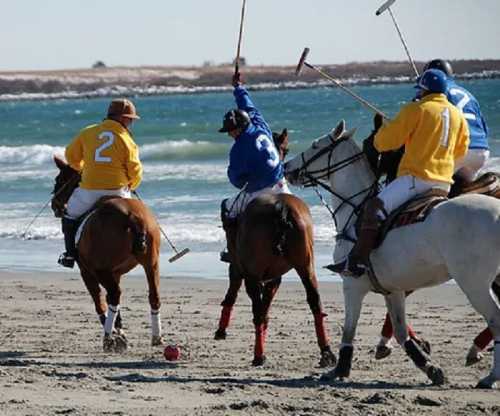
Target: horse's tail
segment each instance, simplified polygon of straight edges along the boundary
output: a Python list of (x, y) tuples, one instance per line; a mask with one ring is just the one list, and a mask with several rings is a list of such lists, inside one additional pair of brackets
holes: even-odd
[(102, 216), (111, 216), (118, 217), (125, 230), (130, 232), (132, 237), (132, 250), (133, 254), (139, 254), (144, 253), (147, 249), (147, 238), (146, 225), (143, 219), (130, 210), (127, 206), (121, 203), (123, 199), (116, 199), (109, 203), (103, 203), (99, 208), (99, 214)]
[(274, 232), (273, 250), (274, 254), (282, 256), (286, 255), (286, 250), (287, 236), (290, 230), (294, 228), (294, 223), (288, 205), (284, 201), (279, 199), (274, 206), (274, 220), (275, 228), (274, 226), (275, 234)]

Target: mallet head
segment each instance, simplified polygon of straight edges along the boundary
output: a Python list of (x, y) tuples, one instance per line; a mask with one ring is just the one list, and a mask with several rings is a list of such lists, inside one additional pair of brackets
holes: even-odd
[(381, 6), (380, 7), (376, 12), (376, 16), (378, 16), (384, 12), (395, 3), (396, 0), (388, 0)]
[(296, 68), (295, 74), (297, 77), (300, 73), (303, 67), (310, 50), (308, 47), (306, 47), (303, 52)]
[(188, 248), (186, 248), (182, 250), (179, 252), (175, 252), (177, 253), (168, 260), (171, 263), (179, 259), (190, 252), (190, 249)]

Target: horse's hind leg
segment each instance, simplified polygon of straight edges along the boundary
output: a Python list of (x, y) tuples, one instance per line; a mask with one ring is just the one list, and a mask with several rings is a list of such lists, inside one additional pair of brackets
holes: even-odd
[(262, 296), (262, 288), (259, 282), (247, 277), (245, 280), (245, 285), (246, 291), (252, 302), (253, 321), (255, 328), (254, 358), (252, 364), (252, 365), (257, 366), (263, 365), (266, 359), (265, 354), (265, 350), (266, 330), (264, 322), (264, 318), (263, 309), (264, 311)]
[[(495, 385), (496, 381), (500, 380), (500, 307), (498, 299), (496, 299), (489, 283), (483, 278), (475, 278), (471, 277), (465, 278), (461, 278), (454, 275), (455, 280), (467, 297), (473, 308), (485, 318), (494, 337), (494, 350), (493, 365), (489, 375), (480, 380), (477, 386), (479, 388), (491, 388)], [(470, 276), (475, 276), (471, 272)]]
[[(480, 334), (476, 336), (471, 347), (468, 352), (465, 365), (468, 366), (474, 365), (483, 359), (483, 355), (482, 352), (488, 345), (493, 339), (493, 335), (488, 326)], [(496, 297), (496, 298), (500, 300), (500, 285), (494, 282), (492, 285), (492, 290)]]
[(147, 264), (143, 265), (146, 274), (149, 292), (149, 300), (151, 316), (151, 328), (152, 338), (151, 345), (154, 346), (162, 345), (163, 343), (161, 322), (160, 309), (161, 305), (160, 296), (160, 274), (158, 261), (152, 261)]
[(81, 275), (85, 285), (94, 302), (97, 315), (99, 320), (103, 326), (105, 322), (107, 314), (107, 305), (104, 299), (103, 293), (95, 275), (82, 266), (81, 267)]
[(119, 283), (122, 276), (114, 275), (109, 271), (99, 271), (99, 280), (107, 292), (108, 306), (108, 311), (104, 325), (104, 333), (103, 348), (105, 352), (112, 352), (110, 351), (121, 352), (127, 348), (127, 342), (125, 336), (122, 334), (113, 334), (115, 330), (115, 323), (120, 309), (121, 289)]
[(221, 314), (218, 327), (214, 337), (216, 340), (220, 340), (225, 339), (227, 335), (226, 330), (229, 325), (231, 318), (232, 311), (242, 284), (243, 280), (235, 265), (231, 264), (229, 267), (229, 287), (226, 294), (224, 299), (221, 304), (222, 308)]
[(331, 350), (326, 330), (324, 324), (324, 319), (327, 315), (323, 311), (318, 288), (318, 284), (314, 268), (312, 263), (304, 267), (297, 266), (295, 268), (299, 276), (306, 291), (306, 295), (307, 301), (314, 318), (317, 340), (321, 354), (320, 362), (319, 363), (320, 367), (325, 367), (334, 366), (336, 363), (336, 358)]
[(407, 328), (405, 312), (405, 292), (394, 292), (385, 297), (386, 303), (395, 331), (395, 336), (399, 344), (404, 347), (405, 351), (419, 369), (423, 371), (427, 375), (434, 385), (442, 385), (445, 381), (445, 377), (443, 371), (438, 367), (432, 365), (429, 356), (424, 352), (416, 341), (409, 336)]

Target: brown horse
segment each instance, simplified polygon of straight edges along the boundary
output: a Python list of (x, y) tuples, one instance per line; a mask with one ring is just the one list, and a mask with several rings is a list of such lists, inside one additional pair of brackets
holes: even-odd
[[(322, 309), (314, 266), (313, 239), (313, 227), (310, 212), (306, 204), (300, 198), (287, 194), (265, 194), (254, 199), (238, 219), (237, 234), (233, 247), (229, 241), (229, 251), (234, 256), (229, 268), (230, 286), (224, 302), (221, 321), (226, 320), (226, 326), (217, 330), (216, 339), (225, 338), (225, 330), (229, 321), (229, 314), (224, 315), (234, 304), (239, 289), (244, 279), (246, 291), (252, 302), (253, 321), (255, 328), (255, 341), (253, 365), (258, 366), (265, 362), (265, 344), (271, 303), (281, 283), (282, 275), (294, 268), (298, 274), (306, 290), (307, 300), (314, 317), (317, 338), (321, 353), (320, 366), (334, 366), (337, 360), (331, 350), (324, 326), (324, 313)], [(287, 135), (285, 130), (281, 135), (284, 146), (278, 146), (283, 152), (287, 145)]]
[[(96, 205), (93, 212), (85, 221), (77, 247), (77, 260), (82, 278), (95, 304), (95, 309), (104, 328), (104, 337), (103, 346), (105, 351), (121, 351), (126, 348), (127, 342), (122, 329), (121, 315), (119, 310), (121, 294), (120, 283), (122, 276), (127, 273), (139, 264), (143, 267), (146, 274), (149, 291), (149, 301), (151, 309), (152, 337), (152, 345), (162, 345), (160, 313), (160, 302), (159, 287), (160, 283), (159, 264), (160, 232), (158, 224), (152, 213), (141, 201), (116, 197), (103, 197)], [(56, 156), (53, 160), (60, 171), (55, 180), (52, 203), (52, 208), (56, 217), (61, 217), (64, 213), (65, 206), (74, 189), (79, 185), (80, 174)], [(101, 287), (107, 292), (105, 301)]]
[[(239, 291), (243, 282), (242, 276), (234, 270), (234, 267), (230, 265), (228, 274), (229, 276), (229, 286), (225, 296), (221, 304), (222, 308), (217, 331), (216, 332), (214, 338), (217, 340), (221, 340), (226, 339), (228, 326), (232, 317), (234, 305), (236, 302)], [(285, 128), (281, 133), (273, 132), (273, 141), (278, 151), (281, 160), (284, 161), (285, 158), (289, 151), (289, 138), (287, 129)]]

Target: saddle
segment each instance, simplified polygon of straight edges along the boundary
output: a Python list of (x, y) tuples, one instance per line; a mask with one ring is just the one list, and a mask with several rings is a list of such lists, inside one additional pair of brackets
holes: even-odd
[(415, 197), (402, 205), (391, 213), (383, 223), (380, 229), (377, 247), (382, 243), (389, 231), (393, 230), (393, 229), (425, 221), (425, 220), (434, 207), (448, 199), (448, 194), (446, 191), (439, 189), (431, 189), (429, 191)]
[(474, 181), (472, 182), (466, 182), (458, 178), (454, 178), (455, 182), (450, 192), (450, 198), (460, 195), (470, 193), (481, 194), (496, 197), (500, 197), (500, 177), (495, 173), (491, 172), (487, 172)]

